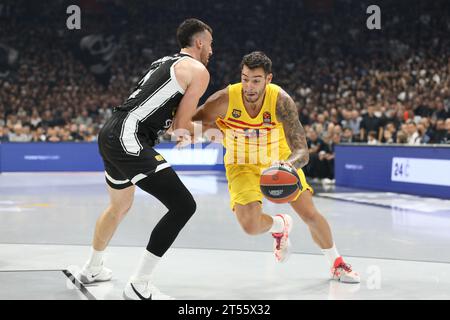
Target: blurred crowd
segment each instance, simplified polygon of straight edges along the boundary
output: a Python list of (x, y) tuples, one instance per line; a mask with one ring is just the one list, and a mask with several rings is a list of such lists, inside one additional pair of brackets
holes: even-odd
[[(450, 5), (445, 1), (378, 1), (382, 11), (382, 30), (367, 30), (366, 25), (368, 2), (344, 0), (328, 1), (277, 1), (273, 0), (236, 2), (191, 0), (173, 2), (115, 1), (86, 0), (74, 1), (57, 0), (43, 4), (24, 0), (4, 0), (9, 9), (0, 11), (0, 43), (19, 51), (18, 63), (6, 73), (0, 72), (0, 142), (30, 142), (95, 141), (99, 130), (111, 114), (112, 107), (122, 104), (153, 59), (178, 51), (175, 36), (176, 26), (186, 17), (198, 17), (214, 28), (214, 55), (210, 62), (211, 84), (205, 97), (230, 83), (239, 81), (239, 64), (243, 55), (254, 50), (263, 50), (273, 59), (274, 81), (292, 95), (298, 106), (300, 119), (307, 133), (311, 157), (307, 175), (320, 178), (333, 178), (334, 145), (341, 143), (366, 143), (371, 144), (394, 143), (414, 145), (425, 144), (450, 144)], [(81, 37), (94, 33), (111, 34), (118, 41), (106, 84), (99, 81), (76, 54)], [(67, 30), (65, 23), (67, 5), (77, 3), (82, 7), (82, 30)]]

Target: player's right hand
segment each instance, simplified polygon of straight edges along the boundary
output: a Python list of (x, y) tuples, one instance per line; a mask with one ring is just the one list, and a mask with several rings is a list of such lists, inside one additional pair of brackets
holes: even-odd
[(186, 135), (181, 136), (177, 136), (176, 139), (177, 142), (175, 147), (178, 149), (180, 149), (190, 145), (192, 142), (192, 138), (191, 136), (186, 134)]

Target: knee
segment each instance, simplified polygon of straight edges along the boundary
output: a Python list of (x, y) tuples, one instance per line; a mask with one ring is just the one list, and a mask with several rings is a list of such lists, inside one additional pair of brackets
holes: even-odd
[(177, 213), (181, 213), (189, 218), (196, 212), (197, 206), (196, 202), (191, 194), (187, 194), (181, 197), (180, 197), (174, 201), (174, 208)]
[(300, 216), (303, 221), (307, 224), (312, 224), (316, 221), (320, 214), (318, 213), (316, 209), (312, 208), (312, 209), (305, 210), (301, 212)]
[(260, 215), (256, 214), (250, 214), (246, 215), (242, 215), (238, 216), (238, 221), (244, 232), (249, 235), (256, 235), (260, 233), (259, 226), (259, 221)]
[(124, 204), (111, 204), (108, 209), (108, 213), (109, 217), (115, 220), (122, 220), (126, 215), (129, 211), (131, 209), (132, 203), (126, 203)]
[(248, 219), (250, 220), (240, 221), (240, 224), (244, 232), (249, 235), (256, 235), (260, 233), (259, 230), (259, 229), (255, 221)]
[(196, 202), (192, 196), (191, 194), (190, 196), (186, 201), (184, 204), (184, 209), (187, 215), (191, 216), (196, 212), (197, 206)]
[(256, 202), (245, 205), (236, 204), (235, 209), (235, 213), (239, 223), (245, 233), (249, 235), (256, 235), (261, 233), (260, 228), (260, 221), (262, 213), (261, 208), (261, 204)]

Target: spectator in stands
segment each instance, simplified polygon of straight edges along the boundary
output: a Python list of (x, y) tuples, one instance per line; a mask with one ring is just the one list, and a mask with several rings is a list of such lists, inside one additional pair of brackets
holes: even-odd
[[(354, 136), (359, 136), (360, 132), (360, 128), (361, 118), (359, 114), (358, 110), (345, 110), (344, 108), (343, 113), (343, 120), (341, 121), (342, 127), (351, 129), (351, 130)], [(355, 140), (354, 138), (351, 140)]]
[(324, 174), (324, 178), (321, 183), (328, 184), (335, 184), (334, 171), (335, 148), (335, 146), (342, 142), (341, 141), (341, 134), (339, 133), (334, 133), (330, 142), (328, 146), (328, 148), (326, 152), (322, 157), (323, 165), (325, 171)]
[(407, 140), (407, 144), (410, 145), (419, 145), (421, 142), (421, 138), (419, 132), (418, 132), (416, 123), (412, 120), (408, 120), (406, 124), (406, 132), (408, 137)]
[(78, 124), (74, 123), (70, 125), (70, 131), (71, 141), (80, 142), (78, 141), (83, 141), (84, 139), (82, 135), (81, 136), (79, 132), (79, 128)]
[(69, 130), (62, 129), (61, 132), (60, 137), (61, 141), (66, 142), (74, 141), (72, 139), (72, 138), (71, 134)]
[(40, 127), (39, 126), (36, 130), (32, 131), (32, 137), (31, 142), (45, 142), (47, 138), (44, 132), (44, 129)]
[(341, 140), (342, 143), (352, 143), (353, 141), (353, 132), (351, 128), (349, 127), (348, 127), (344, 129), (343, 134)]
[(381, 140), (383, 132), (382, 122), (380, 118), (376, 116), (375, 115), (375, 107), (372, 103), (371, 105), (369, 105), (367, 109), (367, 113), (363, 118), (360, 125), (360, 140), (363, 141), (369, 141), (368, 137), (368, 133), (372, 131), (375, 132), (376, 136), (375, 135), (375, 140)]
[(446, 138), (441, 141), (445, 141), (446, 144), (450, 144), (450, 118), (447, 118), (445, 122), (445, 125), (447, 132)]
[(370, 131), (368, 134), (367, 143), (370, 145), (375, 145), (379, 143), (379, 141), (377, 139), (377, 132), (375, 131)]
[[(381, 132), (392, 121), (395, 129), (388, 138), (397, 141), (397, 132), (405, 122), (417, 116), (421, 118), (431, 143), (447, 141), (445, 122), (450, 116), (450, 71), (449, 67), (450, 38), (445, 36), (449, 29), (450, 13), (448, 1), (442, 0), (424, 2), (419, 9), (432, 17), (433, 23), (424, 28), (407, 1), (392, 2), (387, 9), (399, 11), (401, 15), (386, 15), (386, 31), (373, 38), (368, 32), (356, 32), (363, 23), (358, 20), (360, 8), (347, 1), (336, 1), (331, 15), (311, 14), (304, 7), (305, 1), (280, 2), (251, 0), (235, 4), (235, 12), (245, 12), (256, 6), (254, 21), (272, 21), (276, 25), (283, 25), (283, 35), (270, 24), (264, 24), (263, 30), (252, 30), (257, 26), (246, 23), (244, 15), (223, 13), (226, 1), (218, 0), (205, 7), (198, 1), (191, 2), (189, 6), (180, 4), (169, 19), (152, 15), (154, 3), (145, 1), (136, 2), (131, 6), (123, 5), (121, 10), (129, 17), (126, 27), (105, 23), (106, 19), (95, 16), (86, 18), (79, 32), (64, 31), (53, 17), (64, 9), (64, 0), (46, 3), (45, 13), (33, 10), (33, 1), (13, 0), (14, 6), (18, 11), (7, 19), (0, 19), (0, 42), (18, 49), (20, 58), (17, 68), (10, 70), (6, 76), (0, 75), (0, 127), (7, 125), (9, 133), (14, 133), (14, 125), (19, 124), (24, 128), (29, 124), (34, 141), (43, 134), (54, 137), (46, 131), (52, 127), (69, 125), (70, 139), (63, 129), (59, 138), (77, 141), (93, 140), (96, 130), (89, 134), (87, 129), (71, 130), (71, 124), (81, 124), (88, 127), (101, 126), (111, 114), (112, 107), (119, 105), (133, 83), (141, 77), (144, 70), (153, 59), (175, 49), (177, 44), (169, 41), (173, 23), (200, 9), (215, 23), (215, 31), (227, 50), (217, 50), (217, 56), (211, 63), (211, 92), (233, 81), (234, 67), (240, 63), (234, 58), (241, 56), (242, 47), (228, 44), (243, 43), (247, 51), (264, 50), (274, 57), (274, 65), (278, 65), (275, 81), (289, 91), (299, 106), (301, 120), (304, 126), (310, 125), (320, 137), (335, 133), (329, 129), (329, 124), (352, 128), (354, 136), (352, 142), (367, 141), (368, 131), (375, 130), (377, 140), (383, 143), (386, 138)], [(120, 46), (112, 60), (110, 81), (102, 86), (70, 48), (79, 47), (80, 37), (95, 33), (109, 33), (118, 31)], [(251, 42), (241, 30), (243, 24), (253, 34)], [(155, 22), (155, 28), (145, 28), (150, 15)], [(22, 11), (33, 13), (33, 19), (22, 19)], [(368, 115), (367, 106), (374, 106), (374, 117)], [(147, 43), (153, 43), (156, 38), (161, 45), (149, 48)], [(35, 133), (41, 127), (44, 133)], [(171, 5), (160, 3), (161, 8)], [(420, 33), (409, 30), (426, 30)], [(115, 0), (124, 4), (125, 0)]]
[(420, 123), (417, 126), (417, 131), (419, 135), (420, 143), (421, 144), (428, 144), (431, 139), (426, 133), (427, 131), (424, 124)]
[(396, 143), (399, 144), (406, 144), (408, 142), (408, 138), (407, 134), (403, 131), (399, 131), (397, 134)]
[(31, 135), (27, 134), (27, 131), (30, 131), (26, 129), (19, 123), (18, 123), (14, 126), (13, 131), (13, 132), (9, 134), (9, 141), (12, 142), (30, 142), (31, 140)]
[(425, 135), (426, 135), (431, 139), (426, 143), (431, 143), (433, 139), (434, 133), (433, 127), (432, 127), (430, 123), (430, 119), (428, 118), (421, 118), (419, 123), (425, 128)]
[(91, 117), (89, 117), (88, 111), (85, 109), (83, 109), (80, 115), (76, 118), (75, 123), (80, 125), (81, 124), (88, 126), (89, 126), (92, 124), (93, 120)]
[(447, 133), (445, 122), (443, 119), (438, 119), (436, 122), (436, 128), (435, 133), (434, 133), (432, 142), (436, 144), (439, 144), (446, 143)]
[(9, 129), (6, 127), (0, 126), (0, 143), (9, 142)]
[(383, 143), (395, 143), (396, 139), (396, 130), (395, 126), (393, 122), (388, 122), (385, 127), (383, 134), (383, 139), (380, 141)]
[(395, 142), (395, 140), (391, 131), (385, 129), (383, 133), (383, 138), (382, 143), (384, 143), (391, 144)]
[(435, 109), (435, 113), (436, 118), (446, 120), (444, 119), (450, 118), (450, 108), (446, 107), (443, 102), (441, 98), (440, 96), (436, 97), (434, 103)]
[(309, 129), (307, 136), (307, 142), (310, 156), (310, 160), (305, 170), (307, 175), (312, 178), (317, 179), (319, 178), (319, 153), (327, 148), (322, 138), (321, 140), (318, 135), (314, 129)]
[(51, 142), (60, 142), (61, 140), (59, 136), (59, 128), (57, 127), (49, 127), (47, 131), (47, 136), (46, 141)]
[(34, 108), (32, 112), (32, 115), (30, 119), (30, 123), (33, 129), (36, 129), (40, 124), (42, 120), (39, 116), (39, 114), (36, 108)]

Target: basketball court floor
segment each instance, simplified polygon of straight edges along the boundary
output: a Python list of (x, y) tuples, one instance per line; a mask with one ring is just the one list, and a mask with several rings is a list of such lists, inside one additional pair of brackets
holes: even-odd
[[(326, 261), (312, 240), (306, 227), (297, 216), (291, 238), (294, 253), (286, 263), (278, 265), (272, 255), (272, 239), (269, 235), (249, 236), (242, 231), (229, 207), (226, 180), (223, 173), (205, 172), (180, 172), (180, 176), (197, 200), (197, 212), (155, 270), (155, 283), (163, 292), (176, 298), (189, 300), (294, 299), (450, 299), (450, 201), (389, 193), (316, 186), (315, 204), (329, 221), (339, 251), (361, 276), (361, 284), (342, 284), (330, 280)], [(108, 198), (102, 173), (2, 173), (0, 177), (0, 299), (122, 299), (122, 290), (128, 278), (132, 274), (153, 228), (166, 209), (154, 198), (138, 190), (133, 207), (115, 235), (107, 252), (105, 264), (115, 272), (111, 282), (83, 286), (78, 282), (77, 273), (88, 257), (96, 219), (107, 204)], [(276, 205), (265, 201), (265, 211), (270, 214), (295, 212), (287, 205)]]

